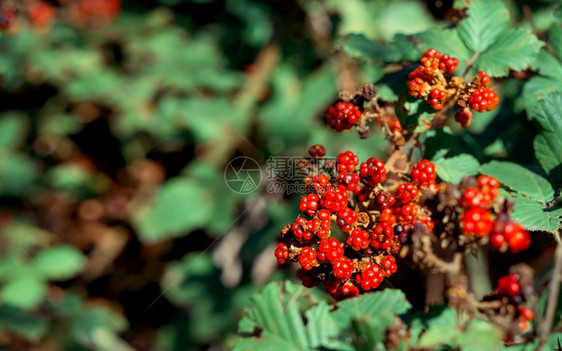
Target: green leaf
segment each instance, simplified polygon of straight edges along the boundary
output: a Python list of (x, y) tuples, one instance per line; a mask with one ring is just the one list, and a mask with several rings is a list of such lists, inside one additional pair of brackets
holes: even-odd
[(541, 202), (550, 202), (554, 196), (554, 191), (551, 184), (547, 180), (535, 173), (515, 163), (500, 161), (493, 161), (481, 166), (481, 173), (497, 178), (502, 184), (521, 194)]
[(519, 197), (510, 196), (509, 199), (515, 203), (513, 211), (510, 216), (513, 220), (522, 224), (524, 228), (528, 230), (554, 232), (560, 228), (561, 222), (562, 208), (545, 208), (541, 203), (534, 200), (519, 196)]
[(476, 350), (488, 351), (493, 351), (498, 350), (501, 345), (502, 332), (491, 324), (483, 321), (476, 320), (471, 322), (467, 329), (463, 331), (458, 329), (455, 324), (449, 325), (440, 325), (431, 327), (422, 335), (417, 346), (423, 348), (430, 348), (445, 344), (453, 347), (457, 347), (463, 350), (478, 351)]
[(312, 348), (306, 333), (303, 319), (299, 312), (298, 299), (298, 295), (294, 296), (284, 296), (279, 283), (273, 282), (266, 286), (262, 292), (252, 298), (252, 308), (248, 311), (247, 318), (253, 321), (255, 325), (263, 329), (262, 336), (263, 340), (247, 340), (237, 344), (234, 350), (249, 350), (248, 345), (250, 343), (257, 346), (256, 342), (264, 349), (272, 348), (276, 349), (276, 344), (295, 350), (306, 350)]
[(554, 78), (559, 80), (562, 76), (562, 62), (555, 56), (543, 48), (539, 52), (533, 66), (534, 70), (535, 68), (541, 76)]
[(0, 149), (14, 149), (24, 143), (28, 126), (28, 118), (23, 114), (16, 112), (4, 113), (0, 118)]
[(7, 330), (31, 340), (36, 340), (42, 337), (47, 331), (48, 324), (44, 316), (34, 315), (26, 311), (3, 304), (4, 305), (0, 305), (0, 331)]
[(336, 338), (339, 333), (339, 329), (337, 324), (330, 315), (330, 306), (325, 301), (321, 301), (319, 304), (309, 309), (305, 314), (308, 321), (306, 328), (309, 344), (316, 349), (322, 346), (329, 348), (334, 348), (330, 347), (332, 343), (330, 339)]
[(482, 52), (492, 45), (503, 31), (506, 29), (509, 21), (509, 13), (505, 5), (499, 0), (471, 0), (468, 9), (468, 17), (462, 21), (458, 27), (459, 35), (469, 49), (475, 52)]
[(84, 267), (86, 263), (86, 259), (83, 253), (74, 247), (69, 245), (59, 245), (39, 252), (34, 259), (33, 264), (46, 278), (53, 280), (62, 280), (70, 278), (79, 273)]
[(455, 337), (459, 332), (454, 324), (453, 325), (437, 326), (430, 328), (424, 333), (422, 335), (418, 343), (418, 347), (427, 348), (434, 346), (445, 344), (449, 344), (450, 345), (454, 344)]
[(237, 343), (234, 350), (238, 351), (263, 349), (268, 350), (314, 350), (321, 349), (354, 350), (350, 346), (337, 340), (340, 330), (330, 310), (330, 306), (324, 301), (320, 301), (305, 312), (306, 324), (300, 311), (306, 304), (317, 300), (308, 295), (304, 287), (286, 283), (284, 290), (279, 283), (274, 282), (267, 285), (262, 292), (252, 298), (252, 306), (240, 323), (240, 332), (254, 332), (254, 327), (259, 327), (261, 332), (259, 337), (244, 339)]
[[(549, 37), (549, 44), (551, 47), (553, 51), (558, 57), (558, 58), (562, 60), (562, 24), (561, 25), (560, 22), (554, 24), (550, 32)], [(557, 9), (557, 10), (559, 14), (560, 8)]]
[(217, 201), (217, 199), (213, 199), (211, 194), (197, 183), (186, 179), (179, 178), (168, 181), (161, 186), (154, 197), (153, 203), (149, 206), (134, 212), (133, 219), (133, 223), (137, 230), (141, 239), (145, 242), (151, 242), (186, 235), (192, 230), (202, 226), (211, 219), (213, 206), (213, 201)]
[(479, 170), (479, 164), (477, 159), (470, 155), (466, 154), (462, 154), (457, 156), (449, 158), (441, 158), (434, 161), (435, 166), (435, 170), (438, 176), (444, 181), (456, 184), (460, 182), (464, 176), (478, 174)]
[(503, 344), (502, 340), (503, 332), (488, 322), (478, 320), (474, 320), (470, 325), (467, 330), (459, 335), (456, 342), (459, 347), (464, 351), (495, 351)]
[(0, 300), (6, 304), (15, 307), (28, 310), (37, 307), (43, 300), (45, 296), (47, 288), (46, 284), (42, 281), (34, 277), (23, 277), (12, 279), (3, 286), (0, 292)]
[[(396, 34), (413, 34), (431, 28), (434, 24), (433, 18), (427, 7), (417, 1), (407, 0), (408, 1), (391, 2), (387, 2), (385, 6), (381, 6), (381, 3), (370, 3), (371, 8), (373, 8), (377, 17), (373, 20), (371, 19), (368, 23), (369, 27), (375, 25), (378, 31), (382, 35), (383, 39), (394, 44), (393, 39)], [(415, 16), (416, 21), (409, 20)], [(347, 5), (349, 1), (343, 3)]]
[(38, 173), (38, 168), (36, 163), (30, 158), (23, 154), (15, 153), (5, 153), (0, 151), (0, 194), (10, 196), (23, 196), (33, 190), (33, 185)]
[(395, 94), (395, 93), (388, 85), (384, 84), (377, 84), (377, 95), (379, 99), (383, 101), (394, 102), (398, 99), (398, 95)]
[(365, 61), (376, 62), (378, 61), (391, 62), (399, 61), (417, 54), (413, 43), (404, 37), (397, 37), (392, 44), (383, 44), (369, 39), (362, 34), (351, 33), (339, 39), (335, 45), (351, 57), (358, 58)]
[(385, 289), (385, 290), (363, 295), (358, 297), (342, 301), (337, 304), (338, 309), (333, 312), (335, 319), (340, 325), (348, 324), (350, 319), (356, 319), (367, 320), (371, 318), (375, 318), (381, 314), (387, 312), (393, 315), (398, 315), (406, 312), (412, 307), (402, 291), (393, 289)]
[(336, 47), (342, 49), (345, 53), (351, 57), (358, 58), (365, 60), (376, 60), (380, 58), (380, 56), (384, 54), (385, 49), (383, 45), (375, 41), (371, 40), (367, 38), (362, 34), (351, 33), (344, 36), (336, 43)]
[(213, 264), (212, 259), (209, 254), (202, 254), (198, 252), (194, 252), (184, 256), (181, 260), (168, 263), (160, 284), (162, 291), (165, 291), (166, 298), (178, 305), (184, 305), (200, 299), (206, 295), (208, 288), (206, 284), (198, 283), (194, 283), (204, 277), (211, 277), (216, 275), (216, 269)]
[(102, 173), (95, 173), (88, 169), (80, 165), (74, 164), (61, 164), (54, 167), (50, 168), (47, 174), (47, 178), (49, 185), (55, 188), (65, 190), (72, 193), (73, 195), (85, 197), (94, 194), (101, 193), (108, 188), (111, 183), (110, 179)]
[(493, 45), (479, 56), (474, 65), (480, 70), (484, 70), (492, 77), (498, 77), (507, 76), (510, 69), (516, 71), (525, 69), (533, 63), (537, 54), (544, 43), (537, 38), (529, 29), (519, 28), (503, 33)]
[[(97, 306), (88, 309), (76, 312), (72, 320), (71, 327), (71, 331), (72, 335), (77, 341), (86, 346), (88, 345), (93, 346), (97, 349), (104, 350), (128, 351), (133, 350), (121, 341), (116, 339), (115, 332), (120, 332), (126, 329), (128, 325), (127, 321), (120, 315), (107, 308)], [(109, 348), (106, 347), (108, 344), (114, 346)]]
[(523, 92), (525, 107), (530, 115), (536, 107), (539, 101), (545, 98), (549, 95), (555, 92), (562, 92), (562, 62), (560, 61), (562, 58), (562, 27), (556, 24), (550, 33), (548, 43), (553, 52), (547, 52), (544, 48), (539, 52), (533, 68), (539, 71), (539, 75), (532, 78), (524, 85)]
[(70, 292), (66, 292), (62, 298), (63, 299), (55, 299), (51, 301), (48, 301), (48, 307), (51, 312), (57, 315), (71, 316), (75, 314), (80, 308), (83, 304), (84, 300), (80, 294)]
[(402, 97), (399, 101), (399, 105), (396, 109), (399, 120), (402, 126), (406, 129), (415, 133), (422, 133), (429, 130), (431, 126), (431, 121), (435, 113), (424, 100), (414, 98), (408, 95), (406, 98)]
[(557, 180), (562, 180), (562, 115), (560, 112), (560, 106), (562, 106), (562, 94), (556, 94), (539, 103), (538, 107), (531, 116), (540, 124), (542, 129), (539, 134), (535, 137), (534, 144), (535, 154), (545, 172)]
[(530, 113), (537, 105), (539, 101), (546, 98), (550, 95), (554, 93), (562, 92), (562, 76), (557, 78), (549, 77), (535, 76), (526, 83), (523, 88), (523, 98), (525, 105), (526, 110)]

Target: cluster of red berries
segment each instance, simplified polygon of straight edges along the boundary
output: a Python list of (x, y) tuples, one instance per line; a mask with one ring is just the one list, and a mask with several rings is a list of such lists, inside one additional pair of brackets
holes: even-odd
[(13, 9), (8, 9), (0, 12), (0, 30), (6, 30), (10, 28), (14, 22), (16, 18), (16, 11)]
[(7, 6), (0, 11), (0, 30), (7, 30), (13, 27), (18, 20), (18, 14), (25, 18), (33, 28), (42, 29), (47, 28), (53, 24), (57, 16), (64, 18), (73, 23), (79, 25), (86, 25), (93, 26), (108, 22), (117, 16), (121, 9), (121, 0), (58, 0), (58, 4), (41, 0), (27, 2), (25, 7), (18, 8)]
[(531, 244), (531, 239), (528, 231), (524, 229), (520, 223), (514, 222), (502, 214), (498, 218), (495, 223), (494, 230), (490, 237), (490, 243), (494, 246), (500, 249), (508, 248), (513, 253), (515, 253), (526, 250)]
[(420, 186), (425, 187), (432, 189), (436, 188), (435, 178), (436, 180), (435, 166), (433, 163), (427, 160), (423, 160), (415, 165), (411, 173), (412, 181)]
[(469, 106), (462, 108), (455, 113), (455, 120), (463, 127), (467, 127), (471, 124), (472, 118), (472, 110), (479, 112), (491, 111), (496, 108), (499, 103), (499, 97), (493, 88), (489, 88), (488, 86), (491, 80), (485, 71), (479, 71), (474, 79), (467, 85), (466, 90), (467, 88), (468, 101), (465, 101)]
[(356, 106), (349, 102), (339, 102), (329, 108), (325, 116), (327, 124), (332, 128), (340, 132), (349, 129), (358, 124), (361, 117), (362, 113)]
[(403, 129), (401, 124), (398, 118), (395, 116), (386, 115), (385, 117), (384, 115), (384, 120), (383, 122), (383, 118), (379, 117), (375, 118), (375, 121), (381, 125), (386, 125), (390, 131), (392, 133), (401, 132)]
[(519, 327), (521, 331), (526, 331), (528, 328), (528, 323), (534, 319), (534, 315), (533, 310), (523, 304), (526, 300), (522, 290), (520, 278), (518, 274), (509, 274), (498, 279), (497, 287), (495, 292), (495, 296), (507, 300), (507, 303), (513, 306), (515, 311), (515, 317), (517, 318)]
[[(346, 298), (370, 291), (378, 287), (384, 279), (397, 272), (397, 264), (394, 256), (418, 223), (431, 231), (434, 225), (426, 209), (418, 203), (423, 188), (435, 189), (435, 167), (430, 161), (423, 160), (412, 168), (410, 182), (399, 183), (388, 192), (382, 184), (387, 179), (387, 171), (383, 162), (373, 157), (361, 163), (353, 152), (347, 151), (337, 155), (337, 161), (333, 167), (336, 173), (318, 171), (310, 177), (310, 193), (301, 198), (299, 209), (304, 214), (282, 229), (281, 241), (275, 251), (278, 263), (298, 262), (301, 267), (297, 274), (305, 286), (315, 286), (323, 283), (328, 293), (336, 299)], [(317, 165), (311, 169), (319, 170), (325, 150), (322, 146), (316, 145), (309, 149), (309, 162)], [(333, 221), (341, 231), (334, 232)]]
[(413, 96), (418, 98), (422, 98), (435, 110), (440, 110), (444, 108), (447, 101), (456, 98), (459, 109), (455, 115), (455, 120), (464, 127), (468, 127), (472, 120), (472, 109), (478, 112), (491, 111), (499, 104), (499, 97), (493, 88), (489, 88), (490, 78), (485, 71), (479, 71), (476, 77), (469, 84), (463, 84), (462, 79), (454, 78), (448, 80), (444, 77), (455, 72), (458, 65), (458, 60), (447, 55), (443, 55), (431, 47), (423, 54), (419, 65), (416, 69), (409, 73), (408, 80), (408, 93)]
[(495, 220), (491, 210), (491, 206), (494, 199), (498, 196), (500, 184), (497, 179), (486, 175), (480, 175), (476, 180), (476, 186), (467, 187), (464, 191), (460, 200), (460, 205), (463, 207), (464, 211), (460, 219), (462, 230), (465, 235), (480, 238), (489, 236), (491, 244), (500, 249), (508, 249), (514, 253), (525, 250), (530, 246), (531, 240), (528, 232), (518, 223), (511, 221), (506, 213), (500, 213)]
[(435, 110), (439, 110), (443, 108), (448, 97), (447, 92), (441, 78), (445, 74), (451, 74), (456, 71), (458, 64), (458, 59), (450, 57), (448, 54), (443, 55), (435, 49), (430, 48), (423, 54), (418, 67), (409, 74), (408, 79), (408, 93), (415, 97), (424, 98), (429, 105)]
[(499, 102), (499, 98), (493, 88), (477, 88), (472, 94), (469, 99), (469, 105), (471, 109), (480, 112), (491, 111), (497, 106)]

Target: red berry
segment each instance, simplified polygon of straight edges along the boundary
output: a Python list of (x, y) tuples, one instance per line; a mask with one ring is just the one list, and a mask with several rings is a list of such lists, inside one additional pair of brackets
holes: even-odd
[(328, 210), (332, 212), (338, 212), (345, 208), (347, 205), (349, 195), (345, 189), (339, 188), (335, 188), (331, 186), (327, 186), (326, 192), (321, 196), (320, 204), (323, 208)]
[(7, 29), (13, 24), (16, 17), (16, 12), (10, 9), (0, 12), (0, 30), (5, 30)]
[(368, 185), (372, 187), (375, 187), (386, 179), (386, 170), (382, 161), (372, 157), (365, 162), (361, 163), (360, 168), (360, 175), (362, 180)]
[(321, 158), (325, 156), (326, 154), (326, 152), (325, 147), (319, 144), (314, 144), (316, 145), (311, 146), (308, 151), (310, 155), (311, 156), (315, 158)]
[(441, 53), (435, 49), (433, 48), (429, 48), (427, 51), (422, 54), (422, 58), (433, 58), (431, 57), (439, 58), (441, 57)]
[(394, 231), (392, 225), (387, 222), (382, 222), (377, 224), (371, 233), (371, 244), (372, 248), (377, 249), (385, 249), (389, 248), (392, 244), (392, 240), (394, 235)]
[(489, 77), (485, 71), (479, 71), (478, 74), (477, 73), (480, 83), (484, 86), (488, 86), (490, 82), (490, 78)]
[(429, 105), (435, 110), (439, 110), (443, 108), (447, 97), (447, 93), (443, 90), (437, 89), (432, 89), (426, 100)]
[(441, 57), (441, 58), (439, 62), (439, 69), (440, 69), (445, 72), (450, 74), (455, 72), (457, 68), (458, 64), (458, 59), (456, 58), (451, 57), (447, 54), (446, 54)]
[(316, 231), (321, 227), (322, 221), (317, 219), (309, 220), (308, 221), (301, 217), (298, 217), (295, 221), (291, 227), (291, 229), (296, 240), (301, 241), (308, 241), (312, 239)]
[(411, 173), (412, 181), (422, 187), (428, 187), (435, 183), (436, 176), (435, 169), (435, 165), (431, 162), (424, 159), (415, 165)]
[(375, 197), (374, 205), (376, 209), (381, 210), (389, 208), (394, 205), (396, 198), (392, 195), (381, 191), (380, 190)]
[(396, 197), (401, 204), (405, 204), (413, 200), (416, 200), (420, 193), (419, 189), (417, 188), (415, 184), (411, 183), (403, 183), (398, 186), (396, 192)]
[(360, 118), (362, 114), (354, 105), (350, 103), (338, 102), (337, 104), (329, 108), (326, 114), (326, 120), (329, 126), (337, 131), (341, 131), (352, 128), (354, 125), (358, 124)]
[(325, 191), (328, 186), (331, 185), (329, 176), (325, 174), (321, 174), (323, 175), (316, 175), (313, 177), (312, 186), (314, 190), (318, 192), (322, 192)]
[(490, 212), (486, 210), (478, 208), (472, 208), (465, 212), (462, 216), (460, 220), (462, 224), (462, 228), (464, 233), (468, 236), (473, 236), (481, 237), (489, 235), (493, 228), (493, 220), (492, 216)]
[(490, 236), (490, 244), (499, 249), (501, 249), (506, 243), (506, 239), (504, 235), (500, 233), (492, 233)]
[(289, 249), (287, 245), (282, 243), (279, 243), (275, 251), (275, 257), (276, 257), (279, 264), (283, 264), (286, 263), (289, 257)]
[(499, 103), (499, 98), (493, 88), (478, 88), (473, 92), (469, 98), (469, 105), (472, 110), (479, 112), (490, 111), (494, 109)]
[(297, 270), (296, 274), (297, 276), (305, 287), (310, 288), (320, 285), (320, 281), (314, 272), (310, 270), (306, 270), (302, 268), (301, 268)]
[(321, 239), (319, 246), (319, 252), (318, 256), (320, 257), (322, 254), (322, 260), (326, 260), (330, 262), (336, 262), (339, 258), (343, 256), (344, 251), (339, 241), (334, 238), (329, 239)]
[(350, 234), (347, 238), (347, 244), (351, 246), (354, 250), (358, 251), (362, 249), (364, 249), (368, 247), (370, 243), (370, 236), (368, 232), (364, 230), (358, 229), (360, 228), (355, 228)]
[(350, 283), (346, 283), (341, 287), (341, 291), (344, 296), (348, 296), (348, 295), (352, 297), (354, 296), (358, 296), (359, 295), (359, 291), (357, 287)]
[(510, 298), (513, 298), (517, 296), (521, 293), (521, 288), (519, 280), (519, 276), (515, 274), (509, 274), (509, 275), (502, 277), (498, 281), (498, 283), (496, 291), (498, 294), (506, 296)]
[(496, 178), (485, 175), (480, 175), (477, 179), (478, 186), (484, 197), (484, 203), (487, 205), (491, 203), (499, 194), (499, 190), (500, 184)]
[(439, 68), (440, 59), (441, 55), (439, 52), (432, 48), (430, 48), (423, 54), (420, 63), (421, 63), (418, 68), (421, 72), (425, 74), (430, 75), (434, 74), (435, 70)]
[(347, 207), (337, 213), (337, 223), (340, 228), (345, 232), (347, 232), (351, 231), (353, 225), (357, 220), (357, 216), (358, 218), (357, 212)]
[(329, 219), (319, 219), (320, 221), (320, 225), (317, 231), (316, 232), (317, 237), (320, 239), (325, 239), (329, 237), (331, 232), (331, 218), (327, 218)]
[(414, 75), (413, 79), (409, 80), (408, 85), (408, 93), (413, 96), (416, 97), (422, 97), (423, 93), (427, 87), (428, 89), (429, 87), (429, 83), (428, 83), (421, 78)]
[(78, 2), (78, 9), (81, 16), (77, 17), (83, 21), (102, 21), (106, 21), (116, 16), (119, 12), (121, 8), (121, 0), (83, 0)]
[(369, 264), (361, 273), (361, 275), (357, 275), (357, 281), (360, 285), (362, 289), (366, 291), (377, 288), (381, 284), (384, 277), (383, 270), (379, 265), (375, 264)]
[(308, 194), (308, 195), (302, 198), (300, 202), (300, 206), (299, 207), (300, 211), (310, 216), (314, 216), (319, 206), (319, 199), (318, 195), (314, 194)]
[(341, 297), (341, 290), (339, 287), (341, 283), (341, 280), (331, 278), (329, 279), (325, 279), (323, 282), (324, 287), (327, 293), (332, 297), (338, 301)]
[(54, 7), (48, 3), (43, 1), (39, 1), (34, 3), (29, 7), (28, 12), (29, 20), (33, 27), (44, 27), (50, 25), (56, 16), (56, 11)]
[(397, 222), (404, 224), (413, 224), (418, 213), (418, 208), (417, 204), (413, 202), (408, 203), (401, 206), (396, 206), (392, 208), (394, 216), (396, 216)]
[(472, 120), (472, 112), (467, 108), (463, 108), (456, 113), (454, 117), (457, 122), (464, 128), (466, 128), (471, 124)]
[(315, 250), (309, 247), (304, 247), (301, 251), (298, 260), (304, 270), (310, 270), (315, 267), (318, 266), (317, 253)]
[(356, 173), (340, 173), (337, 178), (337, 180), (338, 184), (346, 188), (347, 190), (355, 192), (357, 190), (360, 179), (359, 175)]
[(533, 320), (534, 318), (534, 314), (532, 310), (529, 307), (525, 306), (519, 306), (519, 311), (520, 315), (524, 320), (529, 321)]
[(341, 153), (337, 156), (337, 171), (340, 173), (346, 173), (355, 171), (356, 167), (359, 163), (359, 159), (358, 158), (354, 153), (350, 151), (345, 151), (347, 152)]
[(461, 205), (466, 208), (474, 208), (482, 206), (483, 207), (487, 206), (484, 200), (484, 195), (479, 189), (472, 187), (468, 187), (463, 193), (460, 200)]
[(354, 267), (353, 261), (352, 261), (345, 257), (341, 257), (334, 263), (333, 264), (333, 268), (334, 276), (337, 278), (342, 280), (350, 278), (352, 274)]
[(529, 233), (518, 223), (513, 222), (509, 222), (504, 228), (503, 234), (507, 239), (508, 244), (511, 252), (516, 253), (528, 249), (531, 243), (531, 239)]
[(395, 262), (395, 258), (394, 257), (389, 255), (390, 256), (385, 256), (381, 261), (381, 267), (383, 268), (385, 277), (389, 277), (390, 276), (397, 271), (397, 266)]
[(385, 209), (381, 211), (381, 214), (378, 220), (381, 225), (386, 225), (391, 226), (396, 223), (396, 217), (393, 213), (392, 209)]
[(425, 226), (428, 230), (428, 231), (432, 232), (434, 228), (434, 223), (430, 216), (420, 216), (419, 219), (419, 223), (420, 223)]
[(291, 229), (296, 240), (302, 240), (304, 235), (306, 231), (304, 227), (306, 220), (306, 219), (302, 217), (298, 217), (293, 224), (291, 228)]

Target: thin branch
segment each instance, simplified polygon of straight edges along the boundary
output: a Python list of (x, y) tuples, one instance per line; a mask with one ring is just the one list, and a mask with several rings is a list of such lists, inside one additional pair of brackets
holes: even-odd
[(480, 52), (476, 51), (472, 57), (471, 57), (467, 63), (467, 65), (462, 75), (463, 80), (470, 69), (472, 65), (479, 56), (480, 54)]
[(557, 245), (554, 257), (554, 266), (551, 280), (549, 286), (549, 291), (550, 291), (547, 302), (544, 320), (539, 329), (539, 344), (536, 350), (540, 351), (546, 343), (552, 327), (554, 319), (560, 291), (560, 285), (562, 281), (562, 244), (560, 244), (560, 234), (558, 230), (555, 234)]

